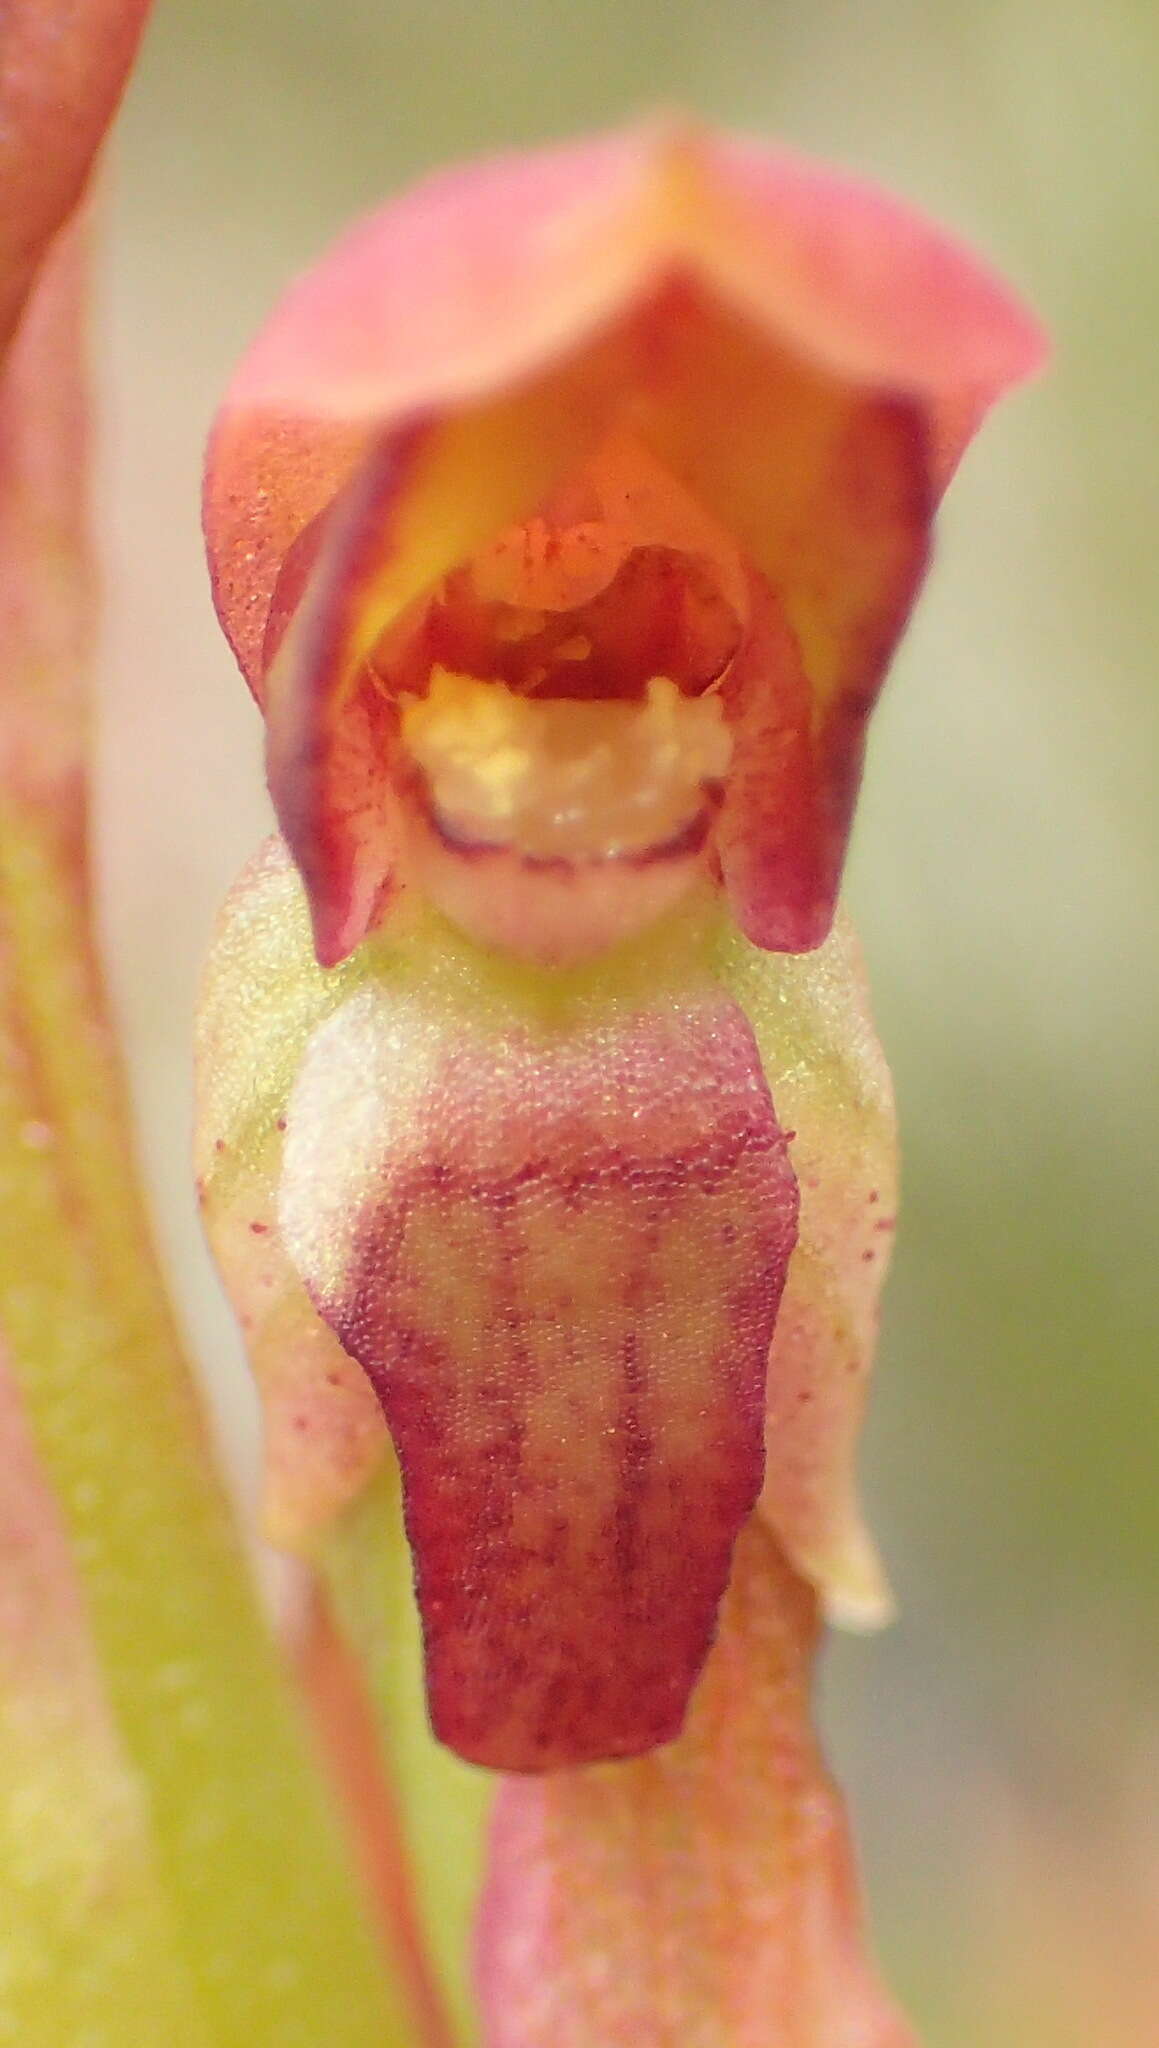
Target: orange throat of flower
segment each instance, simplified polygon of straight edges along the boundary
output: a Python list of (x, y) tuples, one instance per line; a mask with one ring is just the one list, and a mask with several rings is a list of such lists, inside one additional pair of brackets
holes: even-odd
[(391, 776), (403, 825), (406, 871), (415, 885), (475, 939), (545, 965), (568, 965), (597, 955), (639, 931), (669, 909), (712, 864), (714, 829), (734, 755), (726, 702), (729, 668), (743, 639), (748, 592), (745, 573), (731, 540), (633, 437), (612, 434), (582, 472), (564, 481), (531, 518), (498, 535), (385, 634), (370, 663), (396, 722)]

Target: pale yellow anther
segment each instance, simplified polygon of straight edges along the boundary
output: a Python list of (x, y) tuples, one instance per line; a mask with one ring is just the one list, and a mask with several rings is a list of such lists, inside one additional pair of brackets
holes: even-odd
[(425, 778), (433, 809), (444, 830), (467, 841), (507, 845), (532, 858), (588, 860), (645, 852), (677, 837), (703, 810), (705, 785), (721, 781), (729, 766), (732, 745), (718, 697), (684, 698), (672, 680), (659, 676), (648, 682), (644, 701), (568, 699), (531, 700), (498, 683), (435, 668), (427, 697), (403, 699), (402, 734), (404, 745)]

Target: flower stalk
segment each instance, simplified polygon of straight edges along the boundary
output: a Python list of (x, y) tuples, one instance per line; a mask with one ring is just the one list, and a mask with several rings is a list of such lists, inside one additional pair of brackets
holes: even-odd
[[(0, 1766), (6, 1839), (0, 2017), (14, 2040), (54, 2048), (82, 2033), (124, 2040), (127, 2011), (146, 2015), (150, 2034), (189, 2048), (238, 2048), (258, 2040), (373, 2048), (415, 2041), (410, 2015), (381, 1955), (289, 1681), (262, 1621), (154, 1260), (133, 1166), (129, 1119), (93, 937), (85, 843), (85, 675), (92, 577), (84, 499), (83, 249), (71, 231), (47, 259), (5, 368), (0, 406), (0, 659), (0, 1192), (5, 1218), (0, 1265), (6, 1449), (23, 1463), (28, 1526), (10, 1528), (8, 1546), (29, 1583), (12, 1621), (34, 1632), (45, 1574), (56, 1586), (51, 1670), (61, 1686), (80, 1681), (70, 1710), (54, 1688), (42, 1746), (36, 1742), (34, 1664), (20, 1636), (0, 1648), (0, 1714), (27, 1739), (5, 1744)], [(66, 1831), (71, 1861), (53, 1862)]]

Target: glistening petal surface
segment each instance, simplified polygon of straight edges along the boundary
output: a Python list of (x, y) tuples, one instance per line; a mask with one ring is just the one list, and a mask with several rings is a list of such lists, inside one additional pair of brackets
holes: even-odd
[(384, 946), (375, 980), (354, 992), (312, 1038), (290, 1101), (279, 1213), (284, 1242), (320, 1313), (373, 1380), (401, 1457), (435, 1731), (469, 1760), (534, 1771), (647, 1749), (674, 1736), (712, 1635), (736, 1535), (761, 1487), (765, 1364), (796, 1225), (796, 1187), (750, 1031), (739, 1009), (708, 983), (555, 1021), (527, 1006), (449, 1008), (419, 980), (401, 942), (395, 971)]
[(362, 1487), (381, 1461), (386, 1439), (379, 1403), (360, 1366), (346, 1353), (318, 1315), (281, 1243), (276, 1212), (287, 1099), (309, 1036), (356, 981), (356, 969), (325, 977), (315, 964), (302, 888), (281, 840), (268, 841), (235, 885), (223, 907), (205, 972), (198, 1019), (195, 1166), (205, 1229), (241, 1327), (261, 1398), (264, 1432), (263, 1490), (265, 1531), (274, 1542), (302, 1549)]
[(817, 1585), (830, 1619), (857, 1627), (878, 1626), (892, 1611), (888, 1588), (857, 1504), (855, 1460), (877, 1333), (879, 1299), (892, 1248), (897, 1206), (897, 1149), (892, 1081), (873, 1023), (864, 964), (849, 918), (840, 914), (826, 945), (803, 957), (768, 956), (732, 933), (723, 941), (717, 963), (721, 979), (750, 1020), (784, 1125), (793, 1132), (791, 1151), (800, 1189), (799, 1230), (769, 1360), (764, 1512), (796, 1569)]

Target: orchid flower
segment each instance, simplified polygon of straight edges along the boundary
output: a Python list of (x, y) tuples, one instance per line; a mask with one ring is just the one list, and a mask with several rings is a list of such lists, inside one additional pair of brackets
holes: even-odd
[[(200, 1026), (198, 1168), (208, 1225), (265, 1400), (267, 1530), (319, 1566), (298, 1648), (303, 1690), (351, 1825), (343, 1837), (255, 1602), (150, 1250), (91, 925), (83, 810), (92, 566), (85, 514), (84, 188), (147, 12), (147, 0), (11, 0), (0, 28), (0, 1172), (7, 1226), (0, 1262), (0, 1850), (0, 2032), (42, 2048), (138, 2028), (187, 2048), (256, 2041), (444, 2047), (477, 2031), (430, 1965), (399, 1809), (416, 1810), (395, 1694), (408, 1633), (397, 1599), (399, 1497), (413, 1551), (431, 1723), (447, 1749), (419, 1773), (475, 1820), (480, 1784), (498, 1783), (473, 1949), (475, 2000), (488, 2047), (902, 2048), (910, 2038), (863, 1953), (847, 1823), (810, 1729), (810, 1674), (823, 1620), (880, 1621), (889, 1593), (858, 1509), (853, 1457), (895, 1212), (893, 1109), (856, 942), (836, 901), (868, 714), (923, 574), (935, 499), (986, 406), (1042, 354), (1036, 327), (982, 266), (895, 203), (801, 161), (668, 122), (435, 180), (362, 226), (293, 290), (241, 367), (213, 435), (205, 518), (220, 617), (265, 715), (279, 835), (258, 852), (222, 914)], [(414, 1867), (448, 1845), (419, 1815)]]
[[(872, 1052), (848, 941), (828, 940), (870, 708), (924, 570), (936, 493), (990, 400), (1038, 360), (1038, 330), (982, 268), (896, 204), (793, 158), (663, 124), (578, 148), (497, 160), (429, 183), (359, 226), (294, 288), (242, 363), (213, 432), (205, 523), (220, 617), (266, 716), (271, 790), (285, 839), (251, 871), (226, 915), (207, 1008), (202, 1156), (210, 1226), (249, 1317), (295, 1289), (300, 1340), (267, 1337), (273, 1524), (309, 1534), (380, 1454), (379, 1409), (401, 1453), (437, 1727), (480, 1760), (521, 1768), (645, 1750), (676, 1732), (712, 1634), (735, 1537), (762, 1490), (767, 1379), (776, 1411), (766, 1505), (787, 1551), (842, 1607), (872, 1612), (882, 1600), (850, 1500), (850, 1420), (867, 1348), (864, 1312), (827, 1373), (803, 1297), (775, 1335), (807, 1178), (802, 1239), (815, 1266), (875, 1265), (843, 1288), (863, 1298), (892, 1222), (886, 1082)], [(831, 1097), (808, 1068), (844, 1066)]]
[(906, 2036), (859, 1957), (844, 1821), (808, 1731), (808, 1679), (819, 1613), (869, 1626), (888, 1612), (886, 1584), (858, 1512), (852, 1461), (895, 1209), (892, 1103), (855, 942), (836, 902), (870, 712), (923, 577), (937, 498), (989, 403), (1041, 360), (1038, 327), (982, 264), (894, 200), (796, 157), (666, 120), (582, 145), (500, 157), (430, 180), (358, 225), (291, 288), (235, 374), (209, 444), (204, 519), (218, 616), (265, 717), (269, 784), (280, 827), (231, 895), (211, 959), (200, 1031), (199, 1180), (208, 1230), (244, 1328), (266, 1410), (266, 1525), (286, 1545), (316, 1551), (397, 1451), (435, 1735), (465, 1759), (517, 1776), (500, 1796), (478, 1954), (490, 2043), (900, 2043)]

